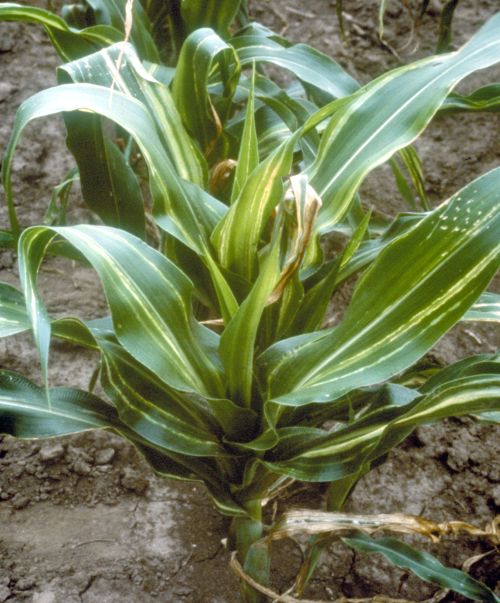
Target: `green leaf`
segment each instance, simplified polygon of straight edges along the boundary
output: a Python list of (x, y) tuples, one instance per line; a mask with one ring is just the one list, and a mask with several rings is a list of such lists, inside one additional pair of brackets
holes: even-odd
[(415, 197), (411, 187), (408, 182), (406, 177), (397, 160), (397, 159), (393, 157), (389, 160), (389, 164), (393, 172), (395, 179), (396, 185), (401, 196), (407, 204), (413, 211), (417, 211), (417, 205)]
[(3, 230), (0, 229), (0, 249), (3, 248), (15, 248), (16, 244), (16, 240), (14, 236), (11, 232)]
[(190, 32), (203, 27), (209, 27), (216, 31), (221, 37), (227, 37), (229, 26), (235, 18), (241, 4), (241, 0), (181, 0), (181, 14), (188, 31)]
[[(361, 465), (372, 463), (384, 455), (411, 433), (416, 426), (450, 416), (497, 412), (500, 408), (500, 364), (498, 360), (482, 367), (482, 373), (454, 378), (453, 372), (449, 372), (450, 380), (446, 380), (424, 395), (400, 386), (391, 392), (391, 396), (383, 396), (383, 403), (367, 414), (362, 415), (353, 423), (331, 433), (324, 431), (308, 441), (291, 441), (286, 448), (278, 448), (265, 464), (271, 470), (305, 481), (328, 481), (337, 480), (356, 473)], [(280, 438), (283, 430), (277, 429), (277, 434)]]
[(445, 52), (451, 50), (452, 35), (451, 31), (453, 16), (459, 0), (447, 0), (442, 9), (440, 17), (439, 30), (439, 36), (436, 49), (436, 53)]
[(297, 137), (293, 136), (284, 143), (271, 155), (256, 168), (247, 179), (239, 196), (226, 215), (216, 228), (212, 236), (213, 246), (218, 249), (221, 265), (251, 282), (254, 280), (257, 270), (257, 252), (263, 230), (274, 208), (281, 199), (282, 191), (282, 185), (281, 178), (290, 172), (293, 151)]
[(145, 223), (143, 199), (139, 184), (132, 170), (119, 150), (104, 134), (100, 118), (80, 112), (66, 113), (64, 117), (68, 134), (66, 138), (66, 142), (78, 165), (82, 194), (89, 208), (97, 214), (105, 224), (122, 228), (141, 238), (145, 238)]
[(29, 319), (25, 307), (23, 295), (16, 289), (12, 286), (6, 283), (0, 283), (0, 337), (8, 336), (28, 330), (30, 327)]
[(162, 450), (158, 451), (146, 441), (137, 442), (134, 437), (134, 441), (144, 455), (151, 466), (161, 476), (169, 478), (193, 480), (203, 482), (206, 486), (218, 511), (224, 515), (234, 517), (246, 517), (247, 513), (231, 495), (226, 483), (221, 478), (214, 463), (204, 459), (171, 453), (166, 453)]
[[(264, 260), (263, 258), (260, 273), (251, 291), (223, 332), (220, 343), (220, 353), (225, 369), (230, 395), (233, 400), (247, 407), (251, 407), (254, 364), (255, 344), (258, 327), (265, 307), (278, 281), (280, 273), (279, 255), (280, 249), (279, 245), (275, 241)], [(238, 353), (234, 353), (237, 348)]]
[(491, 355), (483, 354), (466, 358), (433, 372), (429, 378), (420, 386), (419, 390), (423, 393), (427, 394), (433, 391), (438, 387), (456, 379), (468, 376), (489, 373), (496, 374), (498, 370), (500, 360), (500, 356), (495, 354)]
[(360, 281), (341, 324), (333, 329), (327, 330), (303, 344), (284, 341), (270, 348), (259, 360), (265, 371), (271, 398), (281, 404), (292, 405), (333, 400), (351, 389), (380, 382), (408, 367), (425, 353), (451, 326), (457, 322), (483, 291), (498, 268), (500, 261), (500, 216), (498, 187), (500, 183), (500, 168), (476, 180), (387, 246)]
[(298, 311), (289, 334), (292, 335), (310, 332), (320, 328), (324, 318), (333, 293), (338, 283), (336, 278), (338, 273), (350, 260), (358, 248), (368, 228), (371, 212), (369, 212), (360, 223), (356, 229), (341, 255), (337, 259), (323, 265), (321, 276), (306, 292), (304, 299)]
[(359, 89), (359, 84), (334, 61), (326, 55), (304, 44), (289, 45), (286, 41), (265, 28), (254, 25), (232, 39), (231, 43), (236, 50), (242, 65), (246, 66), (255, 61), (256, 63), (267, 62), (289, 70), (302, 81), (325, 93), (328, 100), (349, 95)]
[(244, 126), (240, 141), (240, 145), (230, 202), (234, 202), (238, 197), (248, 177), (251, 173), (259, 164), (259, 158), (258, 141), (255, 123), (254, 93), (255, 83), (255, 68), (254, 66), (251, 86), (248, 98)]
[(236, 313), (238, 309), (238, 303), (218, 264), (212, 259), (210, 255), (206, 255), (206, 261), (211, 273), (212, 281), (217, 297), (222, 318), (226, 326)]
[[(187, 131), (198, 140), (205, 156), (209, 156), (221, 134), (221, 125), (225, 122), (240, 73), (239, 61), (234, 49), (230, 46), (211, 29), (202, 27), (189, 35), (182, 47), (172, 85), (173, 98)], [(218, 95), (218, 102), (216, 107), (210, 97), (208, 88), (211, 72), (218, 67), (223, 94)]]
[(485, 412), (474, 415), (474, 418), (482, 422), (495, 424), (500, 425), (500, 411), (498, 412)]
[(441, 108), (440, 112), (473, 111), (496, 112), (500, 111), (500, 84), (491, 84), (475, 90), (472, 94), (465, 96), (455, 93), (451, 93), (447, 98)]
[(312, 186), (317, 190), (324, 203), (318, 225), (322, 233), (328, 232), (345, 215), (358, 188), (365, 176), (373, 169), (391, 157), (395, 152), (411, 143), (423, 130), (445, 100), (452, 88), (462, 79), (475, 71), (492, 65), (500, 60), (500, 15), (496, 15), (489, 20), (472, 39), (457, 52), (425, 59), (382, 75), (353, 95), (347, 103), (336, 111), (324, 133), (317, 160), (308, 171)]
[(108, 316), (100, 319), (96, 319), (85, 322), (75, 317), (66, 317), (54, 320), (51, 326), (51, 335), (69, 342), (76, 345), (95, 350), (99, 350), (99, 344), (96, 342), (100, 339), (106, 339), (115, 340), (111, 317)]
[[(114, 335), (113, 325), (110, 317), (84, 322), (72, 316), (56, 320), (52, 324), (52, 334), (67, 341), (100, 351), (103, 356), (105, 367), (102, 378), (107, 393), (114, 402), (123, 420), (137, 435), (142, 432), (126, 421), (120, 410), (124, 405), (120, 398), (120, 392), (130, 391), (128, 405), (134, 402), (142, 408), (148, 405), (159, 406), (161, 410), (167, 411), (167, 422), (169, 414), (177, 415), (180, 419), (189, 423), (188, 434), (192, 425), (197, 425), (208, 432), (205, 436), (207, 446), (213, 446), (212, 442), (214, 435), (223, 433), (226, 438), (249, 440), (256, 428), (257, 417), (252, 411), (239, 407), (229, 400), (212, 398), (208, 399), (198, 395), (181, 394), (169, 387), (119, 346)], [(130, 417), (137, 417), (140, 411), (127, 412)], [(113, 385), (110, 375), (118, 374)], [(139, 427), (147, 426), (146, 418), (142, 423)], [(171, 452), (176, 449), (171, 446), (166, 448)], [(191, 455), (189, 450), (185, 453)]]
[(226, 207), (193, 184), (181, 180), (164, 149), (151, 117), (143, 104), (116, 91), (111, 92), (108, 88), (89, 84), (69, 84), (50, 88), (35, 95), (24, 102), (18, 111), (12, 134), (6, 152), (2, 168), (2, 174), (12, 228), (18, 234), (19, 226), (13, 205), (11, 178), (11, 164), (14, 151), (22, 131), (32, 119), (64, 111), (89, 111), (106, 117), (113, 120), (131, 134), (137, 143), (150, 171), (150, 184), (154, 201), (154, 211), (159, 225), (201, 255), (208, 253), (210, 233), (226, 211)]
[(383, 42), (384, 40), (384, 23), (385, 15), (387, 8), (387, 0), (381, 0), (379, 5), (378, 18), (378, 36), (380, 41)]
[(45, 390), (37, 386), (30, 381), (11, 371), (0, 371), (0, 433), (6, 433), (22, 438), (45, 437), (68, 434), (101, 427), (116, 427), (119, 423), (115, 409), (90, 393), (75, 389), (63, 388), (55, 388), (50, 391), (50, 405), (48, 402)]
[(390, 537), (374, 539), (360, 531), (355, 534), (341, 539), (348, 545), (362, 552), (383, 554), (389, 562), (399, 567), (409, 570), (423, 580), (458, 593), (470, 599), (487, 603), (495, 603), (499, 600), (488, 587), (472, 578), (462, 571), (444, 566), (433, 556), (426, 552), (417, 550), (402, 542)]
[(428, 199), (425, 188), (425, 177), (423, 172), (423, 168), (421, 160), (415, 148), (411, 144), (400, 151), (399, 155), (406, 167), (411, 179), (413, 185), (418, 195), (424, 211), (431, 209), (431, 206)]
[[(356, 252), (338, 272), (335, 279), (335, 285), (337, 286), (351, 276), (364, 268), (374, 261), (383, 249), (398, 237), (405, 233), (423, 219), (424, 219), (426, 214), (422, 213), (418, 214), (413, 213), (411, 214), (401, 214), (395, 218), (393, 222), (383, 229), (382, 233), (378, 237), (361, 242)], [(374, 230), (373, 224), (369, 224), (369, 230)]]
[[(449, 416), (459, 416), (464, 410), (468, 413), (482, 412), (482, 410), (495, 411), (500, 410), (500, 362), (496, 361), (496, 371), (486, 372), (486, 374), (468, 375), (450, 381), (436, 388), (425, 396), (414, 408), (394, 423), (394, 427), (416, 422), (421, 422), (439, 419)], [(483, 407), (488, 404), (488, 409)]]
[[(301, 97), (294, 97), (287, 93), (268, 78), (258, 75), (256, 78), (256, 98), (263, 103), (273, 111), (278, 119), (278, 123), (281, 120), (289, 132), (294, 132), (301, 127), (308, 121), (309, 117), (317, 111), (317, 106)], [(319, 137), (316, 131), (313, 129), (304, 134), (299, 143), (302, 150), (303, 162), (306, 167), (314, 161), (319, 145)], [(259, 139), (267, 135), (266, 131), (259, 133)]]
[[(140, 2), (135, 1), (132, 5), (130, 40), (142, 58), (154, 62), (160, 62), (159, 53), (151, 33), (151, 26), (147, 15)], [(118, 30), (125, 33), (126, 13), (126, 0), (86, 0), (93, 9), (99, 23), (109, 25)]]
[(112, 27), (90, 27), (80, 31), (69, 27), (64, 20), (49, 11), (40, 8), (25, 6), (4, 1), (0, 6), (0, 20), (25, 22), (43, 25), (55, 49), (63, 60), (68, 61), (91, 54), (103, 46), (115, 43), (121, 40), (123, 36), (119, 31)]
[(498, 322), (500, 321), (500, 294), (489, 292), (485, 292), (469, 310), (463, 317), (462, 320), (467, 321), (475, 321)]
[[(255, 123), (257, 135), (259, 154), (261, 160), (266, 158), (282, 143), (287, 139), (290, 134), (290, 130), (273, 110), (266, 106), (262, 106), (255, 110)], [(235, 140), (240, 140), (245, 120), (237, 118), (230, 123), (226, 129), (227, 135)], [(232, 154), (236, 154), (239, 148), (236, 148)]]
[(139, 100), (148, 111), (150, 118), (154, 123), (163, 146), (179, 176), (196, 184), (203, 185), (207, 178), (207, 168), (206, 163), (199, 150), (188, 135), (183, 125), (168, 86), (155, 79), (152, 73), (156, 70), (156, 65), (150, 63), (148, 70), (141, 63), (133, 46), (129, 44), (119, 43), (83, 59), (63, 65), (58, 71), (60, 82), (69, 78), (74, 82), (96, 84), (118, 91), (132, 99)]
[(130, 354), (173, 388), (218, 396), (223, 392), (218, 361), (215, 353), (218, 337), (194, 320), (191, 305), (192, 285), (182, 272), (163, 256), (133, 236), (113, 228), (83, 225), (63, 228), (45, 227), (33, 227), (24, 232), (20, 240), (20, 273), (34, 334), (46, 376), (50, 331), (50, 323), (36, 289), (36, 276), (47, 246), (56, 234), (62, 236), (84, 255), (99, 274), (110, 307), (116, 337)]
[(104, 366), (103, 383), (104, 389), (116, 408), (121, 421), (133, 431), (141, 435), (144, 439), (160, 448), (192, 456), (218, 456), (224, 452), (221, 444), (203, 421), (203, 409), (187, 400), (183, 400), (182, 396), (173, 391), (137, 362), (118, 345), (100, 340), (99, 345), (103, 355)]
[(69, 198), (72, 188), (74, 183), (79, 181), (79, 176), (78, 169), (75, 167), (68, 172), (62, 182), (61, 182), (53, 189), (50, 202), (44, 216), (43, 223), (53, 225), (65, 225)]
[(16, 373), (8, 371), (0, 371), (0, 433), (7, 433), (20, 438), (46, 437), (63, 435), (98, 428), (111, 428), (132, 441), (142, 452), (156, 471), (172, 478), (204, 481), (218, 508), (222, 513), (233, 516), (238, 515), (243, 516), (247, 514), (232, 498), (212, 463), (208, 460), (182, 455), (156, 447), (153, 443), (130, 430), (120, 421), (114, 408), (90, 393), (68, 388), (54, 388), (50, 390), (50, 406), (48, 404), (45, 390)]

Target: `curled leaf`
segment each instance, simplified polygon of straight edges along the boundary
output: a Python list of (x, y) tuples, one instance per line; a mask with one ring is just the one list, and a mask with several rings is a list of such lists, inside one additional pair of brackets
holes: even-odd
[(290, 186), (285, 195), (285, 201), (290, 200), (294, 202), (295, 216), (293, 227), (293, 232), (289, 238), (290, 242), (289, 248), (279, 280), (268, 301), (269, 305), (280, 299), (287, 284), (300, 267), (310, 241), (314, 233), (314, 226), (316, 218), (322, 205), (322, 201), (316, 191), (309, 183), (306, 175), (301, 174), (290, 177)]

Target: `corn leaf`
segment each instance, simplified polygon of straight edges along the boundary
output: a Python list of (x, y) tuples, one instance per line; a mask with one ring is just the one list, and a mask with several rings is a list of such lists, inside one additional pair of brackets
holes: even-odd
[(425, 581), (453, 591), (473, 600), (488, 603), (497, 603), (499, 599), (494, 594), (488, 587), (472, 578), (462, 571), (444, 566), (432, 555), (424, 551), (419, 551), (394, 538), (390, 537), (374, 539), (360, 531), (355, 534), (341, 539), (348, 545), (362, 552), (383, 554), (389, 562), (402, 568), (407, 569)]
[(12, 286), (6, 283), (0, 283), (0, 337), (8, 336), (25, 331), (30, 327), (29, 319), (25, 307), (23, 295), (16, 289)]
[(491, 112), (496, 112), (500, 111), (500, 84), (491, 84), (480, 88), (467, 96), (455, 93), (451, 93), (441, 107), (440, 112), (472, 111)]
[(229, 26), (234, 19), (240, 7), (241, 0), (181, 0), (181, 15), (189, 32), (204, 27), (210, 27), (223, 37), (227, 36)]
[[(411, 433), (416, 426), (446, 417), (487, 412), (497, 412), (500, 408), (500, 365), (497, 361), (494, 372), (490, 366), (487, 373), (459, 378), (445, 383), (427, 395), (402, 397), (402, 403), (390, 404), (377, 409), (348, 426), (329, 434), (325, 432), (302, 442), (300, 438), (284, 440), (269, 458), (265, 465), (269, 469), (305, 481), (331, 481), (340, 479), (357, 472), (361, 464), (372, 463), (385, 454)], [(280, 439), (289, 432), (278, 429), (277, 434)]]
[(119, 43), (79, 60), (61, 66), (58, 71), (61, 83), (70, 78), (73, 82), (94, 84), (111, 88), (131, 98), (139, 100), (148, 111), (149, 115), (154, 123), (163, 146), (180, 177), (200, 185), (205, 183), (207, 175), (206, 163), (198, 149), (186, 132), (168, 87), (155, 79), (151, 73), (156, 66), (151, 63), (148, 70), (142, 65), (133, 46), (125, 43)]
[[(152, 62), (159, 62), (160, 59), (159, 54), (151, 33), (151, 25), (147, 15), (140, 2), (133, 2), (130, 35), (130, 40), (138, 52), (142, 59), (148, 60)], [(108, 24), (125, 34), (126, 18), (126, 0), (86, 0), (92, 8), (99, 24)]]
[[(224, 365), (231, 399), (247, 407), (251, 407), (255, 346), (257, 331), (264, 309), (278, 281), (280, 275), (279, 252), (279, 241), (274, 243), (263, 261), (260, 273), (251, 291), (223, 332), (220, 343), (220, 354)], [(237, 348), (239, 353), (234, 353)]]
[(86, 111), (102, 115), (116, 122), (134, 137), (150, 170), (150, 184), (155, 205), (154, 209), (159, 225), (200, 255), (208, 253), (210, 233), (226, 211), (226, 207), (196, 186), (179, 178), (172, 163), (165, 151), (149, 113), (143, 104), (116, 91), (111, 92), (108, 88), (90, 84), (67, 84), (48, 89), (33, 96), (23, 103), (17, 114), (13, 132), (7, 148), (2, 169), (2, 174), (12, 228), (18, 234), (19, 226), (13, 205), (11, 179), (11, 164), (14, 151), (22, 131), (32, 119), (64, 111)]
[(134, 440), (154, 470), (159, 474), (167, 478), (194, 480), (205, 484), (218, 511), (224, 515), (235, 517), (247, 517), (247, 512), (232, 496), (225, 481), (221, 478), (214, 463), (204, 459), (171, 453), (165, 454), (162, 449), (161, 453), (146, 441), (142, 441), (138, 443)]
[[(211, 447), (212, 452), (206, 455), (211, 456), (214, 450), (213, 445), (214, 434), (218, 436), (224, 433), (226, 438), (249, 440), (257, 426), (256, 415), (252, 411), (239, 407), (230, 400), (213, 398), (207, 399), (199, 395), (183, 394), (173, 389), (138, 362), (118, 344), (114, 332), (111, 317), (82, 321), (74, 317), (66, 317), (52, 321), (52, 335), (74, 344), (97, 350), (102, 354), (103, 366), (101, 379), (106, 392), (118, 410), (121, 419), (137, 436), (143, 433), (142, 429), (148, 426), (148, 417), (141, 418), (140, 414), (149, 407), (166, 413), (162, 419), (168, 427), (169, 416), (173, 414), (175, 423), (176, 418), (188, 423), (187, 434), (193, 425), (199, 429), (208, 430), (205, 435), (206, 445)], [(169, 445), (157, 443), (158, 447), (162, 447), (170, 452), (178, 450), (179, 444), (175, 442)], [(193, 447), (188, 442), (188, 450), (184, 451), (188, 455), (192, 454)], [(144, 432), (144, 441), (148, 439)], [(131, 417), (131, 421), (127, 420), (126, 416)]]
[(447, 0), (442, 9), (440, 17), (438, 42), (436, 48), (436, 53), (446, 52), (451, 49), (452, 43), (452, 24), (454, 12), (458, 4), (459, 0)]
[(358, 284), (350, 305), (340, 325), (300, 344), (285, 340), (270, 348), (261, 358), (272, 399), (281, 404), (292, 405), (333, 400), (351, 389), (380, 382), (408, 367), (425, 353), (468, 309), (486, 287), (498, 268), (500, 261), (500, 216), (498, 188), (500, 181), (500, 169), (496, 169), (474, 181), (386, 247)]
[(475, 321), (498, 322), (500, 321), (500, 295), (492, 292), (485, 292), (480, 297), (464, 316), (461, 320), (468, 321)]
[(425, 189), (425, 177), (423, 172), (423, 168), (421, 160), (415, 148), (411, 144), (399, 152), (399, 156), (406, 167), (413, 185), (420, 199), (424, 211), (431, 209), (431, 207)]
[(328, 56), (304, 44), (291, 45), (262, 26), (252, 25), (240, 35), (233, 38), (230, 42), (235, 48), (243, 67), (254, 62), (267, 62), (289, 70), (302, 81), (323, 92), (328, 100), (350, 95), (359, 88), (359, 84)]
[(156, 447), (153, 443), (127, 428), (119, 419), (115, 409), (92, 394), (80, 390), (67, 388), (54, 388), (50, 390), (50, 406), (47, 402), (46, 391), (18, 374), (8, 371), (0, 371), (0, 433), (6, 433), (21, 438), (47, 437), (74, 433), (97, 428), (111, 428), (132, 441), (142, 452), (156, 471), (171, 478), (204, 481), (217, 507), (222, 513), (234, 516), (247, 514), (231, 496), (217, 472), (216, 466), (209, 460), (178, 454), (160, 447)]
[(12, 233), (12, 232), (0, 229), (0, 248), (15, 248), (16, 242), (15, 238)]
[(203, 422), (204, 409), (187, 401), (183, 403), (182, 396), (173, 391), (138, 363), (118, 345), (100, 340), (99, 344), (103, 355), (104, 368), (103, 381), (104, 389), (116, 408), (121, 421), (133, 431), (139, 434), (147, 441), (163, 449), (191, 456), (217, 456), (224, 452), (215, 435)]
[(64, 20), (51, 12), (40, 8), (20, 5), (15, 3), (3, 2), (0, 6), (0, 20), (28, 22), (44, 26), (55, 49), (64, 61), (68, 61), (89, 55), (102, 47), (120, 41), (124, 35), (118, 30), (109, 26), (98, 26), (90, 27), (80, 31), (68, 26)]
[(45, 390), (37, 386), (30, 381), (13, 372), (2, 370), (0, 374), (0, 433), (7, 433), (22, 438), (45, 437), (68, 434), (101, 427), (116, 427), (119, 423), (115, 409), (90, 393), (75, 389), (63, 388), (55, 388), (50, 391), (51, 405), (48, 404)]
[(306, 293), (289, 332), (289, 335), (310, 332), (320, 328), (333, 293), (338, 283), (336, 277), (339, 272), (350, 260), (358, 248), (368, 228), (369, 221), (371, 214), (368, 213), (356, 229), (352, 237), (339, 258), (328, 263), (324, 264), (324, 269), (321, 275), (314, 284)]
[(211, 238), (214, 246), (218, 249), (219, 257), (222, 266), (252, 282), (257, 272), (257, 252), (262, 232), (274, 208), (281, 201), (282, 189), (282, 177), (289, 173), (295, 143), (298, 137), (294, 135), (285, 142), (271, 155), (256, 168), (246, 180), (245, 184), (237, 200), (231, 207), (226, 215), (217, 226)]
[[(352, 275), (366, 267), (374, 261), (379, 254), (387, 245), (410, 229), (423, 219), (427, 215), (423, 213), (413, 214), (401, 214), (390, 224), (386, 227), (378, 237), (360, 242), (361, 243), (354, 255), (340, 268), (336, 276), (335, 281), (336, 286), (343, 282)], [(369, 229), (374, 230), (371, 224)]]
[(182, 272), (163, 256), (131, 235), (109, 227), (83, 226), (61, 228), (37, 227), (26, 230), (20, 240), (20, 274), (34, 335), (40, 354), (44, 376), (46, 372), (50, 334), (50, 322), (36, 288), (36, 276), (47, 246), (56, 234), (61, 235), (85, 256), (99, 274), (110, 308), (116, 337), (130, 354), (175, 389), (220, 395), (221, 387), (218, 363), (214, 349), (217, 345), (217, 336), (194, 320), (191, 307), (192, 285)]
[(254, 67), (251, 88), (249, 93), (244, 125), (240, 145), (231, 196), (231, 202), (234, 202), (238, 197), (249, 175), (259, 165), (259, 159), (258, 140), (255, 123), (254, 93), (255, 83), (255, 69)]
[[(210, 28), (201, 28), (190, 34), (183, 44), (172, 85), (173, 98), (187, 130), (198, 141), (205, 156), (209, 156), (221, 134), (221, 126), (225, 121), (239, 77), (240, 69), (238, 58), (234, 50)], [(220, 79), (223, 89), (216, 107), (212, 102), (208, 89), (210, 73), (217, 67), (220, 73)]]
[(500, 360), (500, 356), (496, 354), (491, 355), (483, 354), (466, 358), (445, 367), (435, 372), (420, 386), (419, 391), (426, 394), (430, 393), (449, 382), (469, 376), (492, 373), (493, 374), (497, 372)]
[(354, 195), (365, 176), (374, 168), (390, 158), (395, 152), (411, 143), (423, 130), (445, 100), (453, 87), (462, 79), (476, 70), (485, 68), (500, 61), (500, 15), (496, 15), (489, 20), (469, 42), (456, 52), (438, 57), (432, 57), (392, 71), (371, 82), (354, 95), (351, 100), (335, 112), (325, 132), (317, 159), (308, 171), (312, 185), (318, 192), (324, 204), (319, 220), (319, 228), (322, 233), (330, 231), (335, 224), (339, 222), (348, 210)]
[(141, 238), (145, 238), (145, 223), (143, 199), (139, 184), (135, 175), (117, 146), (105, 137), (100, 118), (80, 112), (66, 113), (64, 117), (67, 130), (66, 142), (78, 165), (82, 194), (89, 208), (97, 214), (105, 224), (122, 228)]

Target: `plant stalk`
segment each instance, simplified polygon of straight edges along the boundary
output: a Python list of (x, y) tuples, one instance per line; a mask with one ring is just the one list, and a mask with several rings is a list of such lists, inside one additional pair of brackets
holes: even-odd
[[(262, 521), (262, 501), (258, 499), (247, 502), (243, 505), (249, 513), (248, 517), (237, 517), (233, 519), (230, 530), (230, 543), (237, 553), (237, 557), (245, 572), (260, 584), (265, 585), (269, 584), (270, 562), (269, 548), (267, 542), (256, 544), (264, 536), (264, 529)], [(253, 588), (245, 582), (241, 581), (240, 586), (241, 602), (246, 603), (263, 603), (267, 602), (267, 597)]]

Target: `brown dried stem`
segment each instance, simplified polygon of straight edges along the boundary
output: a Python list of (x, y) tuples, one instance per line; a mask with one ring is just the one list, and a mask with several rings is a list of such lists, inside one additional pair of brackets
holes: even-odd
[[(231, 556), (230, 565), (237, 576), (259, 592), (269, 597), (275, 603), (415, 603), (406, 599), (397, 599), (391, 598), (381, 595), (365, 598), (351, 598), (341, 597), (333, 601), (302, 599), (298, 599), (285, 593), (280, 594), (258, 583), (245, 572), (236, 557), (236, 552), (233, 552)], [(439, 591), (433, 597), (418, 603), (437, 603), (447, 593), (444, 591)], [(435, 598), (437, 594), (440, 598)]]

